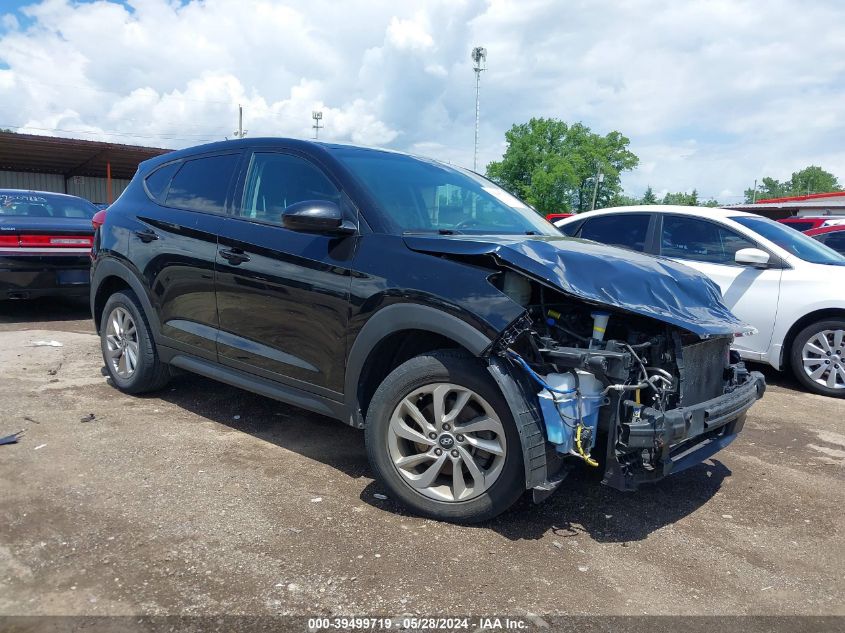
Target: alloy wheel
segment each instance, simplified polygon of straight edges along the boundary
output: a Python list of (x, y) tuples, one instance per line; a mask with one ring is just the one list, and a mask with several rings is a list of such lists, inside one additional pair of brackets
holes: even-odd
[(433, 383), (415, 390), (401, 400), (392, 413), (389, 424), (387, 441), (389, 453), (394, 466), (405, 482), (422, 495), (440, 501), (452, 502), (465, 501), (481, 495), (493, 485), (501, 473), (505, 462), (507, 448), (504, 428), (494, 409), (477, 393), (467, 388), (451, 383)]
[(838, 329), (836, 330), (823, 330), (810, 337), (803, 346), (802, 353), (802, 361), (804, 370), (811, 380), (830, 389), (845, 389), (845, 330)]
[(125, 308), (118, 306), (112, 310), (107, 319), (106, 332), (107, 359), (113, 371), (117, 376), (127, 379), (133, 375), (137, 366), (139, 354), (138, 336), (135, 322), (131, 314)]

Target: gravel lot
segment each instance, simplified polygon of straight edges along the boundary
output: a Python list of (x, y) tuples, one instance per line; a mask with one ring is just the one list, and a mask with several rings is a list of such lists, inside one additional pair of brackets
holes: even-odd
[[(715, 459), (630, 496), (600, 487), (592, 474), (577, 471), (549, 501), (536, 507), (527, 499), (489, 525), (466, 528), (417, 519), (383, 498), (367, 464), (362, 434), (337, 422), (197, 377), (179, 377), (162, 394), (127, 397), (105, 383), (98, 343), (84, 305), (51, 302), (0, 304), (0, 435), (27, 429), (21, 443), (0, 448), (0, 614), (468, 614), (845, 614), (845, 489), (845, 401), (801, 393), (789, 379), (768, 370), (769, 392), (752, 410), (741, 438)], [(33, 347), (34, 341), (62, 342), (62, 347)]]

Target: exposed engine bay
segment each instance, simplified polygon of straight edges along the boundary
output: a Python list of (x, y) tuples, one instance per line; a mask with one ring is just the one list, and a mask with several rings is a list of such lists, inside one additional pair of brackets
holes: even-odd
[[(665, 322), (580, 301), (509, 271), (495, 280), (505, 294), (525, 307), (526, 312), (510, 326), (497, 343), (496, 350), (533, 383), (549, 444), (559, 456), (579, 459), (592, 466), (604, 465), (604, 483), (626, 491), (701, 461), (702, 443), (713, 443), (711, 455), (731, 441), (744, 423), (744, 409), (731, 408), (729, 394), (741, 386), (758, 389), (737, 354), (730, 352), (731, 336), (700, 337)], [(684, 450), (697, 448), (696, 459), (683, 463)]]

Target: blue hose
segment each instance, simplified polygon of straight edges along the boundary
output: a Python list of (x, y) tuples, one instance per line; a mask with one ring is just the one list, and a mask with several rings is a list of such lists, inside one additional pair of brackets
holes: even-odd
[(540, 385), (545, 389), (551, 392), (566, 395), (576, 393), (577, 389), (563, 390), (557, 389), (552, 387), (546, 383), (541, 376), (534, 371), (521, 356), (512, 350), (507, 350), (508, 356), (525, 369), (526, 372)]

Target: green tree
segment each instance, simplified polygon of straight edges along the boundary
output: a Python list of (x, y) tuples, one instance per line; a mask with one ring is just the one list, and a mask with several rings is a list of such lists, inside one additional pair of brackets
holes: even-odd
[(691, 193), (680, 192), (674, 193), (666, 193), (662, 201), (662, 204), (670, 205), (698, 206), (699, 204), (697, 190), (693, 189)]
[(649, 185), (646, 190), (642, 198), (640, 203), (644, 205), (653, 205), (658, 203), (657, 197), (655, 195), (650, 185)]
[(638, 198), (626, 195), (623, 191), (614, 195), (609, 201), (607, 206), (611, 207), (626, 206), (633, 206), (642, 204), (642, 201)]
[(541, 213), (588, 210), (590, 207), (598, 173), (603, 174), (603, 178), (597, 185), (596, 207), (607, 206), (614, 196), (621, 193), (620, 173), (635, 168), (639, 159), (628, 149), (629, 139), (615, 131), (604, 136), (594, 133), (582, 123), (568, 124), (557, 119), (533, 118), (528, 123), (516, 124), (506, 133), (507, 148), (502, 160), (492, 162), (486, 167), (488, 177), (532, 205)]
[(792, 174), (790, 179), (782, 182), (770, 177), (764, 177), (757, 186), (756, 196), (753, 188), (745, 189), (745, 203), (751, 203), (757, 200), (827, 192), (843, 191), (836, 176), (820, 167), (811, 165)]
[(818, 166), (812, 165), (792, 174), (789, 184), (791, 195), (798, 195), (838, 191), (842, 190), (837, 178), (831, 173)]

